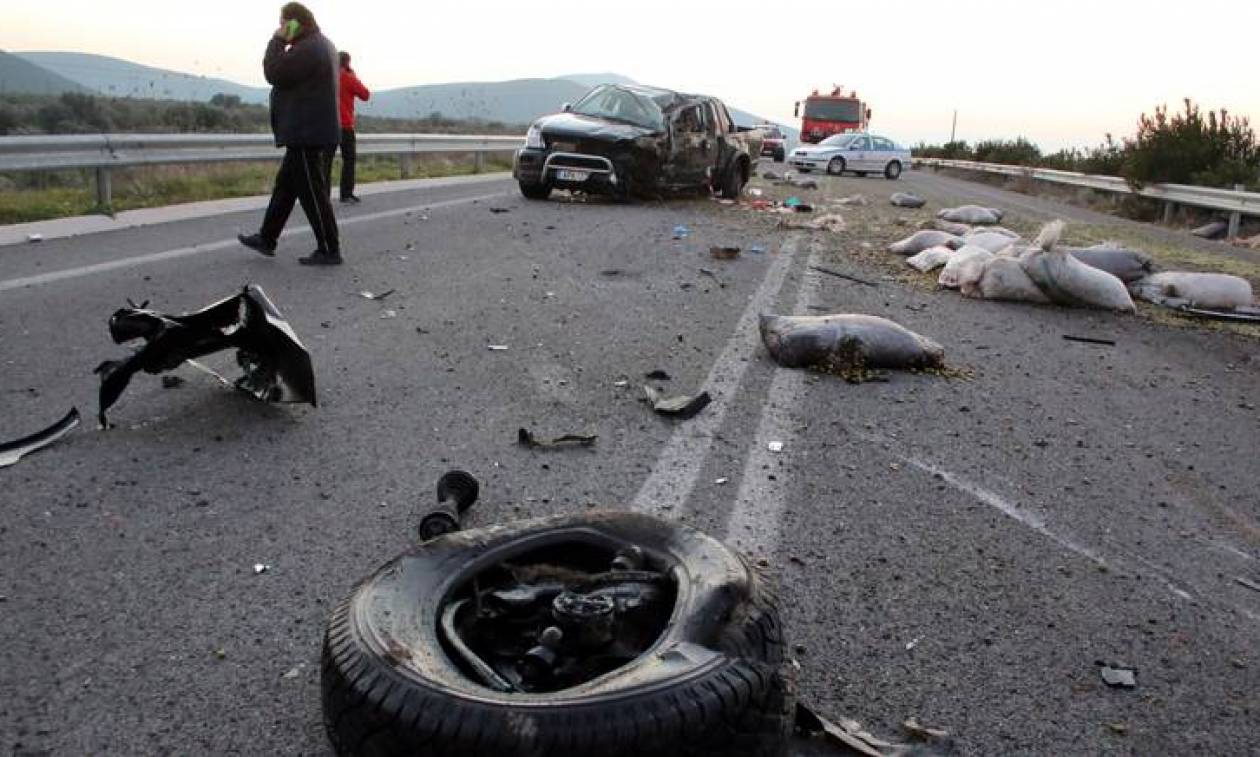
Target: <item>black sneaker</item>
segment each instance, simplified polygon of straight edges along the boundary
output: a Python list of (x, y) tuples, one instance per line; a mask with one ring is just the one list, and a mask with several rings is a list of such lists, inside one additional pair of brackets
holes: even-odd
[(363, 201), (358, 196), (352, 195), (341, 197), (340, 202), (344, 204), (359, 204)]
[(274, 257), (277, 246), (275, 242), (269, 242), (262, 237), (261, 234), (256, 234), (246, 235), (242, 234), (238, 236), (238, 240), (242, 245), (268, 257)]
[(318, 250), (308, 256), (298, 258), (299, 263), (303, 265), (314, 266), (324, 266), (341, 265), (344, 259), (338, 254), (334, 255)]

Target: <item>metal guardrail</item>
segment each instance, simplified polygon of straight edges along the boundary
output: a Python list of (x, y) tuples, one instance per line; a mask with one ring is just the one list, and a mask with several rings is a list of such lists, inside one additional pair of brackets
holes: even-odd
[(1170, 221), (1176, 205), (1185, 205), (1231, 212), (1229, 236), (1237, 236), (1241, 215), (1260, 216), (1260, 193), (1243, 191), (1241, 184), (1233, 190), (1173, 184), (1149, 184), (1137, 191), (1121, 178), (1050, 169), (967, 161), (929, 158), (914, 158), (914, 164), (939, 168), (948, 168), (1021, 177), (1114, 193), (1135, 195), (1165, 202), (1165, 222)]
[[(87, 169), (96, 170), (98, 204), (105, 208), (112, 204), (111, 170), (119, 168), (158, 165), (278, 160), (283, 156), (270, 134), (109, 134), (0, 137), (0, 172), (12, 172)], [(483, 171), (485, 154), (512, 151), (524, 144), (524, 136), (446, 135), (442, 134), (359, 134), (357, 141), (358, 155), (403, 155), (403, 174), (409, 169), (409, 156), (422, 153), (475, 153), (475, 171)]]

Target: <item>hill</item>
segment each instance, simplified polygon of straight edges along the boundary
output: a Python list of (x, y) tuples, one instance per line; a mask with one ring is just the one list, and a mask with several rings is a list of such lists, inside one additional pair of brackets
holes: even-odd
[(0, 51), (0, 94), (20, 94), (53, 95), (69, 92), (85, 93), (89, 89), (16, 55)]
[(436, 112), (448, 117), (525, 124), (543, 114), (558, 111), (564, 102), (574, 102), (589, 90), (587, 86), (564, 79), (521, 79), (503, 82), (472, 82), (418, 86), (374, 92), (371, 101), (360, 105), (358, 111), (366, 115), (389, 117), (423, 117)]
[(122, 59), (85, 53), (37, 51), (17, 53), (18, 57), (68, 79), (96, 93), (108, 96), (205, 102), (218, 93), (239, 96), (244, 103), (262, 104), (267, 102), (269, 90), (261, 87), (253, 87), (222, 79), (200, 76), (147, 66)]

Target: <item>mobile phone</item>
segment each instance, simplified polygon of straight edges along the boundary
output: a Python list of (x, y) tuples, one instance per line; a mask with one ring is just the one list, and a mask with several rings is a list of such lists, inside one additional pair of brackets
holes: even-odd
[(287, 40), (292, 41), (301, 31), (302, 27), (300, 22), (295, 19), (290, 19), (285, 26), (285, 36)]

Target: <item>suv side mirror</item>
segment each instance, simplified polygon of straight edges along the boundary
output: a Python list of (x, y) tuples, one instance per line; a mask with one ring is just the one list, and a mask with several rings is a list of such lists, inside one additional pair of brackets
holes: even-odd
[(562, 111), (567, 113), (572, 111), (572, 107), (573, 107), (571, 103), (566, 102), (562, 106)]

